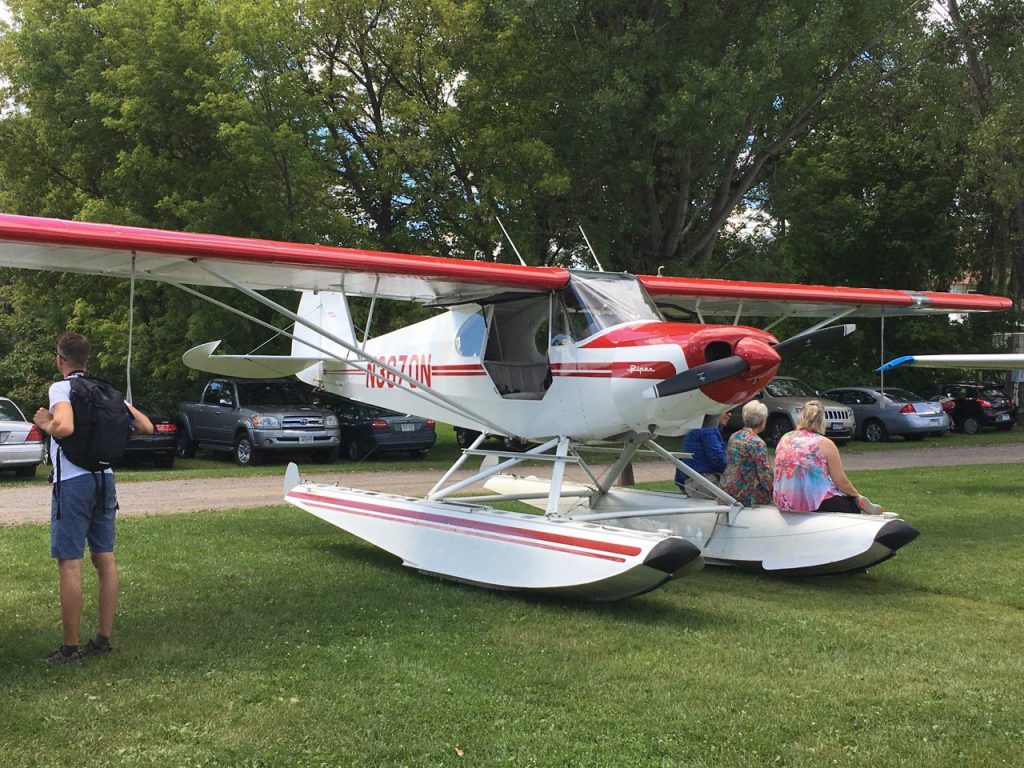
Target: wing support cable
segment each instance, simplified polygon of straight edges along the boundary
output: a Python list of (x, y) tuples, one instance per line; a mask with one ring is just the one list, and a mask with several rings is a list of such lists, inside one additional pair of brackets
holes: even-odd
[[(298, 322), (323, 335), (364, 360), (370, 361), (413, 385), (408, 392), (434, 405), (440, 405), (480, 423), (491, 427), (496, 433), (506, 434), (506, 430), (472, 411), (455, 403), (445, 396), (420, 382), (415, 381), (400, 371), (365, 353), (274, 302), (247, 288), (219, 275), (212, 270), (206, 269), (212, 274), (263, 304), (280, 312), (293, 321)], [(299, 341), (329, 358), (353, 367), (367, 375), (374, 375), (363, 365), (353, 360), (343, 358), (304, 339), (299, 339), (292, 333), (286, 331), (216, 299), (205, 295), (185, 285), (167, 280), (168, 284), (211, 303), (241, 317), (264, 327), (278, 332), (290, 339)]]
[(128, 403), (133, 403), (131, 380), (131, 366), (132, 360), (133, 338), (134, 304), (136, 276), (136, 255), (133, 251), (131, 256), (130, 279), (129, 312), (129, 321), (127, 351), (126, 370), (126, 399)]

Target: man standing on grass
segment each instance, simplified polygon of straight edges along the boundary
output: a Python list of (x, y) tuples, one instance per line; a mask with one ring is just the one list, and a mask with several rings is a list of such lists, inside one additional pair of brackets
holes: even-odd
[[(112, 651), (110, 643), (119, 587), (118, 576), (114, 554), (116, 495), (113, 472), (110, 468), (91, 470), (72, 462), (57, 441), (72, 437), (77, 427), (81, 438), (87, 430), (95, 429), (90, 424), (75, 424), (75, 412), (72, 406), (72, 379), (84, 376), (91, 350), (90, 340), (80, 334), (65, 331), (57, 341), (56, 364), (63, 378), (49, 388), (49, 409), (39, 408), (32, 421), (51, 437), (51, 455), (55, 472), (51, 505), (51, 556), (58, 560), (63, 644), (43, 661), (50, 664), (79, 664), (84, 653), (106, 654)], [(98, 629), (96, 635), (79, 651), (79, 628), (83, 602), (82, 575), (84, 547), (87, 540), (98, 581)], [(139, 434), (152, 434), (153, 427), (149, 419), (130, 404), (125, 403), (131, 428)], [(89, 432), (89, 443), (95, 442), (96, 436)]]

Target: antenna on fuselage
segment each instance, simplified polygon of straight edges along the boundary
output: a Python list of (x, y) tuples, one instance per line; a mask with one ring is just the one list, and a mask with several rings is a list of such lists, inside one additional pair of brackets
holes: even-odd
[(515, 254), (519, 260), (522, 266), (527, 266), (527, 265), (505, 227), (499, 217), (495, 217), (498, 223), (509, 242)]
[(585, 231), (583, 229), (582, 225), (578, 225), (585, 242), (598, 268), (598, 271), (603, 272), (605, 271), (602, 266), (597, 257), (596, 253), (592, 247), (589, 240), (586, 235)]

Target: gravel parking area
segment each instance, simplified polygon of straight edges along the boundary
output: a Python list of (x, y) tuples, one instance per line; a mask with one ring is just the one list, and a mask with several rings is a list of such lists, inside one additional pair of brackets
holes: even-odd
[[(123, 483), (118, 488), (121, 516), (132, 516), (257, 507), (281, 503), (284, 468), (282, 464), (279, 476), (246, 478), (188, 479)], [(1024, 444), (1007, 444), (972, 448), (932, 446), (911, 450), (892, 449), (844, 456), (846, 469), (857, 470), (1005, 463), (1024, 463)], [(303, 478), (396, 494), (417, 496), (427, 493), (442, 474), (437, 470), (417, 470), (399, 472), (331, 472), (325, 467), (311, 465), (303, 468)], [(0, 484), (0, 525), (48, 522), (50, 489), (45, 486), (4, 487)], [(634, 465), (637, 483), (671, 478), (671, 472), (662, 462), (644, 462)], [(456, 478), (468, 477), (470, 472), (456, 473)]]

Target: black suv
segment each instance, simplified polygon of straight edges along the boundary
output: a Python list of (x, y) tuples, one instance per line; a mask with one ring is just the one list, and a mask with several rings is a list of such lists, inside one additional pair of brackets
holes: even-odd
[(941, 384), (933, 394), (932, 399), (939, 399), (952, 417), (955, 429), (968, 434), (975, 434), (986, 426), (1001, 430), (1011, 430), (1017, 418), (1017, 406), (995, 382), (964, 381)]

